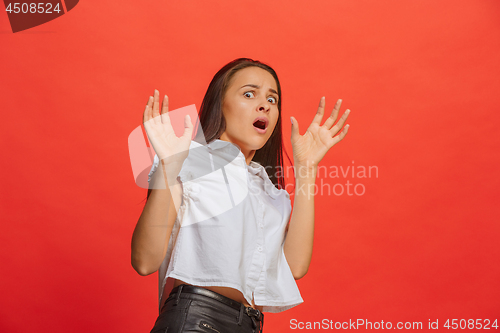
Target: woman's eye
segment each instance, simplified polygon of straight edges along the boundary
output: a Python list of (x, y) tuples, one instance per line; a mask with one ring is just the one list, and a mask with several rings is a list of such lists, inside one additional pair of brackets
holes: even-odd
[(268, 100), (270, 99), (271, 101), (271, 103), (276, 103), (277, 102), (275, 97), (269, 97)]
[[(254, 93), (250, 91), (249, 92), (245, 92), (244, 95), (245, 96), (249, 97), (253, 97)], [(247, 96), (250, 94), (252, 96)]]

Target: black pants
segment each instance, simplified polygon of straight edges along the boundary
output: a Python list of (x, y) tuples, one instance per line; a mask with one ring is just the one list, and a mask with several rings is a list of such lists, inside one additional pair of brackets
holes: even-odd
[(226, 297), (220, 294), (204, 288), (182, 284), (172, 290), (163, 307), (150, 333), (178, 333), (185, 332), (224, 333), (262, 333), (264, 314), (258, 310), (249, 307), (245, 307), (243, 304)]

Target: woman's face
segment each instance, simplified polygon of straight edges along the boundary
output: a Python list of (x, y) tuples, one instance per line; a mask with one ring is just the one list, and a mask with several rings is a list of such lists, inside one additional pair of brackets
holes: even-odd
[(279, 117), (277, 85), (273, 76), (265, 70), (259, 67), (251, 66), (238, 71), (234, 75), (224, 97), (222, 105), (222, 110), (226, 123), (226, 128), (220, 139), (225, 141), (229, 141), (239, 146), (246, 158), (253, 157), (254, 151), (263, 147), (273, 132)]

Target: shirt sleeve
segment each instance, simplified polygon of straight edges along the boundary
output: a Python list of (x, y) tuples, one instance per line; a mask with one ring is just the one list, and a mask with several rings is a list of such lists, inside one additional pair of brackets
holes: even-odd
[[(203, 145), (191, 140), (190, 149), (188, 156), (184, 161), (180, 171), (177, 178), (183, 184), (188, 182), (194, 179), (202, 176), (208, 172), (212, 172), (207, 165), (207, 161), (208, 151), (200, 149)], [(148, 183), (150, 183), (153, 175), (156, 171), (160, 163), (159, 157), (155, 153), (153, 164), (150, 171), (148, 175)]]
[(152, 176), (158, 167), (159, 163), (159, 158), (156, 153), (154, 157), (154, 161), (151, 169), (148, 175), (148, 183), (150, 183), (151, 179)]
[(184, 184), (196, 179), (200, 178), (213, 171), (211, 166), (209, 153), (207, 147), (200, 144), (195, 141), (191, 141), (188, 157), (184, 161), (180, 171), (178, 175), (178, 180)]
[(286, 224), (283, 233), (283, 240), (282, 245), (284, 245), (288, 232), (289, 224), (290, 226), (292, 208), (291, 203), (291, 201), (289, 193), (285, 191), (285, 203), (286, 207), (284, 213), (286, 217), (284, 220)]
[[(194, 178), (194, 174), (196, 174), (196, 167), (195, 158), (197, 157), (192, 155), (193, 148), (199, 147), (200, 145), (193, 141), (192, 141), (190, 145), (190, 152), (188, 156), (184, 161), (181, 169), (178, 175), (178, 180), (184, 183)], [(150, 183), (153, 175), (157, 170), (160, 163), (159, 157), (155, 153), (153, 164), (150, 171), (148, 175), (148, 183)]]

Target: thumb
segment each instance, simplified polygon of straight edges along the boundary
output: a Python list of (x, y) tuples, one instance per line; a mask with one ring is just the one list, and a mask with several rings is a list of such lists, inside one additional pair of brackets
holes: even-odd
[(184, 137), (185, 136), (191, 139), (193, 130), (193, 126), (191, 120), (190, 115), (186, 115), (184, 119), (184, 123), (185, 127), (184, 132), (182, 136)]
[(291, 133), (291, 137), (292, 139), (300, 135), (299, 132), (299, 125), (297, 121), (296, 121), (294, 117), (290, 117), (292, 124)]

